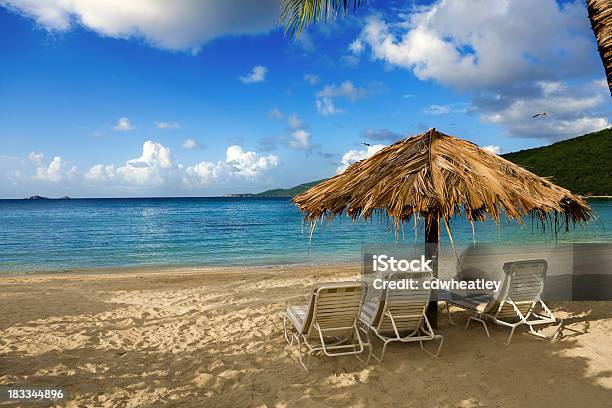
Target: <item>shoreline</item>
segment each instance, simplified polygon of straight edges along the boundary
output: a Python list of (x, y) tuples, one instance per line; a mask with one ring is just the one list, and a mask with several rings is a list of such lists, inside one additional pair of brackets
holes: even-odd
[[(245, 264), (204, 263), (200, 264), (152, 264), (88, 267), (48, 270), (41, 269), (19, 270), (0, 270), (0, 280), (9, 277), (47, 276), (77, 276), (127, 274), (171, 273), (180, 274), (215, 272), (226, 270), (254, 271), (307, 268), (325, 268), (337, 266), (355, 266), (361, 269), (362, 261), (361, 256), (356, 256), (354, 260), (341, 259), (333, 260), (326, 259), (323, 261), (275, 263)], [(559, 242), (551, 246), (552, 242), (542, 242), (528, 248), (530, 252), (546, 252), (553, 248), (565, 245), (582, 244), (610, 244), (610, 241), (596, 241), (590, 242), (582, 241), (580, 242)], [(481, 242), (477, 244), (486, 248), (498, 248), (502, 246), (509, 250), (517, 249), (525, 251), (525, 245), (517, 242), (501, 242), (485, 243)], [(449, 242), (441, 242), (442, 248), (441, 257), (453, 255), (450, 251), (451, 247)], [(463, 243), (467, 247), (471, 247), (472, 243)], [(455, 244), (457, 248), (462, 248), (459, 244)], [(413, 243), (406, 244), (413, 245)]]
[[(354, 260), (343, 259), (333, 260), (326, 259), (319, 262), (313, 260), (309, 262), (266, 263), (244, 264), (203, 263), (197, 264), (152, 264), (85, 267), (49, 270), (40, 269), (18, 270), (0, 270), (0, 280), (9, 277), (22, 277), (47, 275), (52, 276), (101, 275), (116, 274), (169, 273), (199, 273), (208, 271), (213, 272), (221, 270), (234, 270), (251, 271), (289, 269), (318, 267), (323, 268), (338, 266), (357, 266), (361, 268), (362, 262), (361, 256), (355, 256)], [(582, 244), (608, 244), (612, 242), (605, 240), (600, 241), (552, 242), (539, 242), (529, 247), (529, 253), (535, 247), (535, 251), (547, 251), (551, 248), (565, 245)], [(503, 246), (510, 250), (517, 249), (525, 249), (525, 244), (518, 242), (507, 242), (502, 241), (487, 243), (479, 241), (478, 246), (489, 248), (497, 248)], [(442, 253), (452, 254), (450, 242), (441, 242)], [(464, 242), (460, 244), (456, 243), (456, 248), (471, 247), (471, 242)], [(422, 245), (421, 242), (413, 245)], [(412, 242), (405, 244), (411, 246)]]
[(306, 263), (273, 264), (251, 265), (145, 265), (122, 266), (116, 267), (83, 268), (53, 271), (36, 270), (28, 271), (4, 271), (0, 272), (0, 280), (11, 278), (46, 277), (67, 277), (109, 275), (122, 276), (130, 276), (152, 274), (165, 274), (180, 275), (203, 274), (214, 274), (222, 272), (232, 273), (249, 272), (278, 271), (285, 269), (295, 270), (296, 269), (308, 269), (321, 268), (326, 269), (336, 267), (354, 267), (361, 268), (361, 262), (341, 261), (317, 263), (316, 262)]

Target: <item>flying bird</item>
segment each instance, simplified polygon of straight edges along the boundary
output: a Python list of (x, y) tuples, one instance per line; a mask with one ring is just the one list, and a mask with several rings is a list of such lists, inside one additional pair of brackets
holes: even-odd
[(532, 118), (536, 118), (542, 116), (546, 116), (551, 113), (553, 112), (541, 112), (539, 113), (538, 113), (532, 116)]
[(371, 146), (371, 144), (364, 142), (361, 143), (365, 146), (369, 146), (367, 147)]

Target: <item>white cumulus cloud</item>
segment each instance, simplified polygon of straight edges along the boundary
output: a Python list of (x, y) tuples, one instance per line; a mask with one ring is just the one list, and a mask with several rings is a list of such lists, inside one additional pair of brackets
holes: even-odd
[[(260, 141), (260, 148), (267, 151), (276, 149), (280, 144), (294, 150), (304, 150), (310, 152), (314, 149), (320, 147), (312, 144), (310, 132), (305, 129), (307, 129), (307, 125), (297, 114), (293, 113), (286, 117), (287, 128), (285, 134), (281, 136), (269, 137), (265, 138)], [(274, 110), (269, 112), (268, 116), (278, 119), (283, 119), (284, 115), (278, 111), (278, 116)]]
[(329, 84), (315, 94), (316, 99), (315, 103), (318, 113), (324, 116), (329, 116), (344, 112), (343, 109), (336, 107), (335, 102), (335, 98), (343, 98), (353, 102), (359, 99), (365, 98), (371, 95), (379, 93), (383, 91), (383, 86), (379, 83), (373, 83), (366, 87), (355, 86), (352, 81), (346, 80), (339, 85)]
[(29, 160), (37, 164), (38, 165), (42, 165), (42, 163), (44, 159), (44, 154), (40, 152), (37, 152), (31, 151), (28, 156), (28, 160)]
[(208, 185), (219, 178), (220, 170), (220, 166), (210, 162), (203, 161), (192, 166), (185, 168), (185, 173), (182, 179), (183, 183), (190, 186), (197, 186)]
[(160, 185), (164, 183), (168, 175), (173, 169), (173, 162), (170, 150), (159, 143), (147, 141), (143, 144), (142, 154), (140, 157), (127, 161), (126, 165), (118, 168), (115, 173), (128, 184), (133, 184)]
[(281, 0), (184, 0), (178, 1), (156, 0), (106, 0), (102, 1), (82, 0), (0, 0), (0, 6), (4, 6), (34, 20), (37, 24), (50, 31), (67, 31), (79, 25), (102, 36), (125, 39), (131, 38), (142, 39), (152, 46), (164, 49), (198, 52), (202, 45), (215, 38), (227, 35), (251, 34), (266, 32), (277, 25)]
[(89, 169), (85, 174), (86, 179), (93, 182), (109, 181), (123, 185), (162, 185), (172, 176), (175, 168), (170, 150), (159, 143), (148, 140), (144, 142), (141, 156), (137, 158), (129, 160), (122, 166), (116, 167), (113, 165), (98, 164)]
[(316, 106), (317, 112), (323, 116), (331, 116), (345, 112), (341, 108), (337, 108), (334, 103), (333, 99), (328, 97), (324, 97), (320, 98), (316, 98), (315, 105)]
[(349, 165), (358, 161), (366, 159), (370, 157), (382, 149), (387, 146), (381, 144), (377, 144), (375, 145), (367, 146), (366, 149), (358, 150), (350, 150), (344, 154), (341, 159), (340, 166), (338, 166), (336, 170), (338, 174), (342, 172), (347, 169)]
[(122, 117), (118, 119), (117, 124), (112, 128), (116, 131), (128, 131), (133, 130), (135, 129), (133, 125), (132, 125), (127, 117)]
[(243, 76), (238, 77), (242, 83), (248, 84), (260, 82), (264, 82), (265, 80), (266, 74), (268, 70), (266, 66), (258, 65), (253, 67), (249, 73)]
[(185, 149), (196, 149), (200, 147), (200, 145), (198, 141), (192, 138), (188, 138), (182, 143), (181, 147)]
[(362, 41), (360, 38), (356, 38), (349, 46), (349, 50), (353, 53), (357, 55), (361, 54), (364, 49), (364, 46)]
[(517, 80), (555, 76), (580, 76), (598, 69), (594, 53), (586, 8), (579, 2), (560, 5), (554, 0), (540, 0), (536, 2), (525, 0), (491, 0), (484, 8), (482, 1), (470, 0), (460, 2), (456, 1), (440, 0), (428, 7), (417, 8), (411, 13), (403, 14), (405, 20), (394, 25), (378, 16), (370, 17), (359, 39), (370, 47), (373, 57), (394, 65), (410, 69), (419, 79), (432, 79), (456, 88), (471, 89), (507, 84)]
[(267, 171), (277, 166), (280, 163), (278, 157), (274, 155), (262, 156), (255, 152), (251, 151), (244, 151), (238, 144), (227, 147), (225, 160), (216, 163), (205, 161), (199, 162), (192, 166), (186, 167), (182, 176), (182, 182), (187, 186), (202, 186), (214, 183), (223, 183), (234, 180), (237, 178), (250, 179), (255, 179)]
[(443, 105), (433, 104), (424, 110), (424, 113), (435, 115), (442, 115), (447, 114), (451, 112), (451, 108), (449, 106)]
[(118, 167), (113, 164), (98, 164), (91, 167), (84, 176), (89, 182), (114, 186), (178, 186), (186, 188), (203, 186), (212, 183), (223, 183), (238, 179), (254, 179), (278, 165), (280, 160), (274, 155), (264, 156), (252, 151), (244, 151), (239, 145), (232, 145), (227, 148), (225, 159), (217, 162), (202, 161), (191, 166), (176, 163), (171, 153), (170, 149), (156, 142), (150, 140), (143, 143), (141, 156), (130, 160)]
[(338, 85), (327, 85), (320, 91), (315, 95), (321, 98), (325, 97), (332, 98), (339, 97), (343, 97), (353, 101), (359, 98), (364, 98), (368, 93), (368, 89), (361, 87), (356, 87), (351, 81), (347, 80)]
[(311, 140), (311, 136), (309, 132), (303, 129), (299, 129), (291, 133), (288, 143), (289, 147), (296, 150), (310, 150), (312, 147)]
[(488, 145), (486, 146), (482, 146), (482, 150), (483, 149), (490, 152), (495, 154), (498, 155), (502, 153), (502, 150), (500, 146), (494, 145)]
[(45, 181), (54, 183), (73, 178), (77, 171), (76, 166), (68, 166), (66, 162), (59, 156), (54, 156), (52, 160), (47, 164), (45, 162), (43, 153), (31, 152), (28, 156), (28, 160), (32, 162), (35, 166), (35, 171), (31, 178), (40, 181)]
[(279, 164), (279, 160), (277, 156), (273, 155), (265, 156), (261, 156), (252, 151), (244, 151), (239, 145), (233, 145), (228, 147), (226, 154), (226, 163), (232, 166), (233, 170), (232, 173), (236, 175), (248, 177), (255, 177), (259, 175), (263, 172), (272, 168)]

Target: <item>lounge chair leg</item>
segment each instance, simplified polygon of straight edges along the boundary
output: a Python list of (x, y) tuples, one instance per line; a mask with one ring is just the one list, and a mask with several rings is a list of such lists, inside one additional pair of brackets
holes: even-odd
[(533, 326), (531, 325), (527, 325), (529, 326), (529, 330), (532, 335), (539, 337), (546, 338), (546, 336), (545, 335), (534, 330)]
[(287, 318), (286, 313), (283, 317), (283, 322), (284, 336), (287, 343), (291, 346), (293, 345), (293, 341), (294, 337), (292, 336), (288, 336), (287, 323)]
[(385, 341), (383, 346), (381, 356), (379, 361), (382, 362), (384, 358), (384, 356), (387, 346), (390, 343), (387, 341)]
[(440, 353), (442, 347), (444, 343), (444, 337), (441, 335), (436, 335), (435, 338), (439, 338), (440, 340), (440, 342), (437, 351), (435, 355), (435, 357), (438, 357)]
[(512, 337), (517, 326), (513, 326), (511, 330), (510, 335), (507, 342), (506, 341), (505, 345), (509, 345), (511, 341)]
[(555, 341), (559, 335), (563, 328), (564, 323), (563, 319), (556, 328), (554, 334), (550, 337), (543, 334), (534, 330), (533, 325), (529, 325), (529, 329), (531, 334), (538, 337), (549, 339), (552, 341)]
[(552, 337), (551, 341), (556, 341), (559, 337), (559, 339), (562, 338), (562, 333), (564, 326), (564, 320), (561, 320), (554, 333)]
[(456, 325), (452, 319), (451, 316), (449, 303), (445, 301), (444, 304), (445, 305), (448, 318), (450, 324), (454, 326)]
[(380, 357), (375, 354), (372, 346), (371, 345), (370, 352), (371, 356), (376, 360), (379, 362), (382, 362), (384, 358), (384, 356), (386, 349), (387, 346), (391, 341), (380, 339), (383, 341), (383, 345), (382, 350)]
[(444, 342), (444, 337), (441, 335), (435, 335), (433, 339), (440, 340), (440, 341), (439, 345), (435, 354), (427, 350), (423, 345), (423, 341), (419, 341), (422, 350), (426, 353), (433, 357), (438, 357)]
[(484, 320), (480, 320), (484, 327), (485, 331), (487, 335), (487, 337), (491, 337), (486, 323)]
[(368, 342), (363, 345), (368, 347), (368, 355), (366, 360), (363, 360), (357, 353), (355, 356), (358, 360), (366, 365), (366, 366), (369, 365), (370, 360), (372, 353), (372, 348), (373, 350), (372, 344), (370, 340), (369, 334), (367, 330), (361, 327), (358, 329), (365, 333), (366, 338)]
[(301, 338), (297, 337), (298, 350), (299, 356), (299, 360), (304, 369), (308, 371), (310, 367), (310, 365), (311, 351), (308, 352), (308, 359), (307, 364), (304, 363), (302, 355), (302, 348), (301, 344), (300, 339)]
[(564, 320), (561, 320), (551, 340), (551, 341), (562, 340), (565, 336), (563, 332), (565, 330), (575, 333), (569, 336), (574, 336), (588, 333), (590, 326), (588, 321), (584, 322), (582, 330), (578, 330), (570, 327), (566, 327)]
[(491, 337), (487, 327), (486, 322), (478, 317), (477, 316), (479, 315), (474, 315), (476, 316), (471, 316), (469, 317), (465, 327), (465, 329), (467, 329), (471, 320), (474, 320), (479, 322), (482, 323), (483, 326), (487, 335), (487, 337)]
[(359, 354), (355, 354), (355, 357), (362, 363), (367, 366), (369, 364), (372, 353), (372, 346), (371, 344), (367, 344), (368, 348), (368, 354), (366, 359), (365, 360), (361, 358)]

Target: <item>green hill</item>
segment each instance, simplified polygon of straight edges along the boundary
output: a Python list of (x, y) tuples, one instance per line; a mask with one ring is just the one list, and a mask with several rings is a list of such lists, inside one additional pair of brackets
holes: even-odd
[[(506, 159), (519, 165), (540, 176), (550, 177), (553, 182), (578, 194), (587, 195), (612, 195), (612, 127), (599, 131), (571, 139), (558, 142), (551, 145), (509, 153), (501, 155)], [(306, 183), (287, 189), (278, 189), (266, 191), (255, 195), (262, 197), (292, 197), (325, 180), (326, 179)]]
[(578, 194), (589, 195), (612, 195), (612, 127), (603, 130), (578, 137), (558, 142), (547, 146), (510, 153), (501, 156), (523, 167), (540, 176), (550, 177), (553, 182)]
[(322, 179), (315, 181), (301, 184), (297, 186), (287, 189), (278, 189), (268, 190), (254, 195), (260, 197), (293, 197), (305, 191), (319, 183), (327, 179)]

